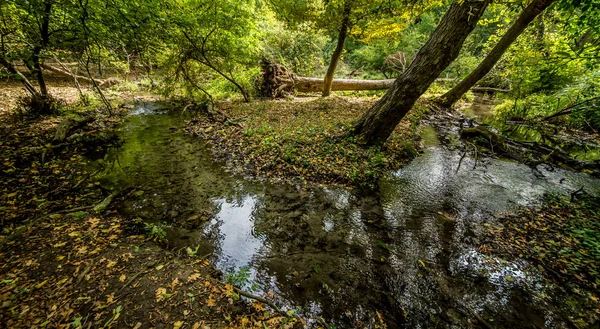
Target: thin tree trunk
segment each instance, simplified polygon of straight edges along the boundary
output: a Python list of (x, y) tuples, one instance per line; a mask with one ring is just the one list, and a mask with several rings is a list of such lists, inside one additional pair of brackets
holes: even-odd
[[(78, 80), (78, 77), (76, 74), (71, 72), (70, 71), (66, 66), (55, 57), (54, 58), (55, 62), (56, 62), (61, 66), (65, 73), (72, 77), (73, 77), (74, 83), (80, 95), (80, 99), (87, 107), (88, 103), (87, 99), (84, 95)], [(46, 68), (51, 66), (42, 65), (42, 67)], [(86, 78), (84, 77), (79, 77), (80, 78)]]
[(81, 80), (88, 83), (93, 84), (93, 80), (95, 80), (101, 87), (105, 82), (106, 81), (100, 79), (92, 79), (88, 77), (76, 75), (68, 70), (65, 66), (61, 63), (57, 61), (57, 63), (63, 67), (63, 69), (60, 69), (50, 65), (46, 64), (41, 64), (41, 68), (42, 68), (57, 74), (75, 79), (75, 81), (80, 80)]
[(388, 91), (372, 108), (367, 111), (355, 125), (352, 134), (358, 137), (360, 141), (368, 145), (381, 144), (387, 140), (399, 122), (409, 111), (417, 100), (435, 80), (439, 75), (458, 55), (467, 36), (471, 33), (487, 6), (493, 0), (463, 0), (452, 4), (426, 43), (419, 51), (407, 70), (397, 79)]
[[(93, 78), (91, 73), (89, 69), (89, 64), (91, 55), (88, 50), (86, 50), (87, 58), (87, 60), (85, 64), (85, 68), (90, 80), (91, 80), (92, 84), (96, 90), (105, 106), (109, 114), (109, 116), (113, 116), (113, 110), (112, 106), (105, 96), (97, 83)], [(79, 63), (82, 64), (84, 63)]]
[(533, 0), (525, 9), (496, 45), (474, 71), (457, 85), (439, 98), (438, 103), (449, 108), (457, 101), (473, 86), (486, 75), (487, 75), (509, 47), (536, 17), (546, 9), (554, 0)]
[(241, 92), (245, 102), (250, 102), (251, 98), (247, 91), (232, 77), (234, 76), (229, 76), (223, 72), (215, 66), (207, 55), (205, 47), (207, 41), (217, 28), (215, 26), (207, 35), (203, 40), (202, 44), (199, 48), (192, 38), (183, 30), (183, 34), (190, 43), (199, 53), (202, 59), (195, 57), (190, 57), (199, 63), (208, 67), (213, 70), (224, 78), (231, 83)]
[(0, 57), (0, 64), (6, 68), (10, 73), (16, 75), (21, 82), (24, 86), (27, 91), (34, 97), (38, 98), (42, 96), (41, 95), (36, 89), (29, 81), (13, 64), (8, 61), (3, 57)]
[(326, 97), (330, 95), (335, 71), (340, 58), (342, 53), (344, 49), (345, 40), (347, 36), (350, 25), (351, 1), (353, 0), (345, 0), (344, 5), (341, 27), (339, 33), (336, 47), (332, 55), (327, 72), (324, 79), (323, 89), (322, 96)]
[(48, 97), (48, 91), (43, 74), (41, 67), (41, 61), (40, 57), (41, 53), (49, 43), (49, 28), (50, 18), (52, 6), (52, 1), (46, 0), (44, 3), (44, 12), (43, 17), (40, 28), (40, 33), (41, 39), (39, 44), (34, 47), (31, 59), (33, 63), (33, 67), (36, 75), (40, 90), (40, 94), (44, 97)]

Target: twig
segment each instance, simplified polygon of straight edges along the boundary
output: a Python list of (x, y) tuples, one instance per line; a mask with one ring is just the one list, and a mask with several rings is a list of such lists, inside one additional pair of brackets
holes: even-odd
[(95, 262), (95, 259), (92, 259), (90, 263), (78, 277), (77, 280), (76, 284), (79, 284), (85, 276), (91, 269)]
[(467, 151), (465, 150), (462, 155), (459, 161), (458, 166), (456, 170), (455, 174), (458, 173), (461, 166), (462, 162), (464, 159), (467, 153)]
[(146, 266), (146, 268), (138, 272), (131, 277), (121, 288), (118, 293), (120, 294), (121, 292), (122, 291), (135, 280), (142, 275), (145, 274), (159, 262), (158, 260), (151, 264)]
[(582, 187), (580, 188), (574, 192), (572, 194), (571, 192), (570, 202), (573, 203), (575, 199), (575, 198), (577, 195), (578, 194), (584, 190), (584, 186), (580, 186)]

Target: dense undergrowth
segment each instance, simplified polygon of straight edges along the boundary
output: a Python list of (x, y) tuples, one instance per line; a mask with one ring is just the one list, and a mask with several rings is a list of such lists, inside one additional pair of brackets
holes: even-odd
[(420, 103), (397, 128), (392, 138), (383, 146), (364, 147), (345, 135), (355, 120), (375, 102), (374, 98), (351, 98), (331, 97), (306, 100), (302, 99), (277, 101), (262, 101), (250, 103), (223, 103), (218, 106), (226, 116), (226, 120), (214, 120), (203, 114), (188, 123), (188, 131), (204, 136), (213, 142), (213, 150), (219, 157), (227, 161), (229, 169), (244, 174), (276, 181), (290, 181), (303, 183), (338, 184), (366, 187), (372, 185), (386, 172), (397, 168), (418, 155), (419, 149), (418, 125), (426, 107)]

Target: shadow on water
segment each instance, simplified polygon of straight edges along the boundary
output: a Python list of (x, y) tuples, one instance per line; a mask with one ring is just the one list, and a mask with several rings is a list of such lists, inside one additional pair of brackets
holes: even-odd
[(143, 190), (125, 204), (122, 212), (146, 221), (167, 223), (169, 243), (173, 248), (198, 247), (198, 254), (209, 255), (220, 269), (230, 273), (249, 266), (252, 280), (260, 287), (257, 293), (276, 292), (277, 302), (285, 309), (295, 307), (314, 324), (318, 317), (341, 328), (359, 326), (374, 327), (381, 317), (390, 328), (401, 327), (420, 328), (457, 326), (472, 327), (473, 314), (478, 314), (500, 327), (564, 327), (554, 308), (536, 304), (539, 295), (549, 293), (524, 263), (509, 263), (480, 254), (474, 249), (477, 226), (491, 220), (490, 213), (539, 202), (544, 193), (551, 192), (567, 194), (584, 186), (589, 193), (600, 190), (600, 183), (586, 175), (542, 167), (535, 171), (526, 166), (511, 162), (494, 160), (475, 166), (474, 159), (464, 158), (459, 169), (460, 154), (446, 150), (437, 143), (435, 131), (427, 130), (427, 151), (403, 169), (388, 174), (374, 191), (350, 191), (339, 188), (312, 188), (257, 183), (229, 174), (212, 161), (204, 141), (181, 132), (183, 118), (180, 114), (163, 112), (158, 104), (143, 104), (133, 111), (119, 131), (124, 143), (95, 164), (102, 169), (102, 184), (109, 189), (135, 185)]

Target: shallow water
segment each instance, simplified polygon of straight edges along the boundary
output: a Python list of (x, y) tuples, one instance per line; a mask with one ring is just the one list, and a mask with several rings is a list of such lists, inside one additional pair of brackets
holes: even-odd
[(110, 151), (103, 160), (97, 162), (103, 187), (118, 188), (134, 185), (144, 190), (126, 202), (123, 212), (146, 221), (166, 224), (171, 248), (198, 248), (198, 255), (208, 255), (222, 271), (232, 273), (247, 267), (257, 295), (275, 292), (276, 302), (284, 309), (294, 308), (313, 324), (321, 319), (340, 328), (360, 326), (373, 327), (380, 321), (386, 322), (389, 328), (472, 327), (469, 321), (476, 314), (498, 327), (566, 327), (557, 313), (562, 305), (548, 306), (536, 301), (539, 296), (554, 293), (541, 285), (539, 277), (524, 264), (506, 262), (478, 253), (475, 249), (478, 226), (492, 220), (492, 212), (513, 209), (518, 206), (538, 203), (544, 194), (550, 192), (567, 195), (583, 186), (588, 193), (600, 192), (600, 182), (587, 175), (544, 167), (535, 170), (513, 162), (496, 160), (479, 162), (445, 149), (437, 143), (434, 129), (427, 129), (427, 148), (424, 154), (399, 171), (389, 173), (380, 183), (378, 189), (369, 191), (350, 191), (339, 188), (315, 188), (257, 183), (228, 173), (212, 160), (204, 141), (182, 132), (183, 116), (160, 110), (160, 104), (141, 104), (133, 111), (119, 131), (124, 143), (121, 147)]

